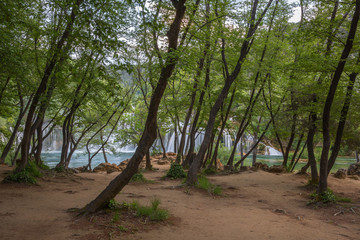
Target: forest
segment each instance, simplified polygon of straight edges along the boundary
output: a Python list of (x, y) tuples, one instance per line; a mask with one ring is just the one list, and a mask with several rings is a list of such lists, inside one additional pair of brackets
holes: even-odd
[[(49, 171), (43, 159), (44, 143), (55, 130), (61, 132), (61, 154), (53, 171), (69, 172), (73, 155), (80, 150), (85, 151), (88, 160), (81, 169), (85, 172), (92, 172), (92, 161), (96, 155), (102, 155), (106, 163), (109, 152), (114, 151), (114, 143), (121, 147), (134, 146), (134, 153), (120, 173), (112, 176), (112, 180), (76, 210), (83, 216), (93, 215), (107, 207), (139, 171), (141, 164), (148, 171), (154, 171), (153, 156), (158, 155), (170, 161), (168, 168), (185, 172), (182, 187), (196, 186), (202, 180), (204, 171), (231, 175), (258, 165), (257, 157), (268, 145), (281, 152), (281, 165), (275, 166), (283, 172), (308, 174), (308, 180), (314, 188), (315, 201), (326, 202), (332, 193), (328, 181), (339, 156), (351, 157), (360, 177), (360, 115), (360, 86), (358, 81), (360, 68), (360, 37), (359, 32), (360, 0), (157, 0), (99, 0), (2, 0), (0, 6), (0, 163), (11, 168), (3, 182), (35, 183), (37, 177), (30, 173), (32, 168)], [(173, 153), (167, 153), (165, 137), (173, 133)], [(224, 155), (224, 136), (229, 136), (230, 146)], [(245, 138), (253, 140), (248, 148), (243, 148)], [(251, 166), (244, 166), (245, 159), (250, 159)]]

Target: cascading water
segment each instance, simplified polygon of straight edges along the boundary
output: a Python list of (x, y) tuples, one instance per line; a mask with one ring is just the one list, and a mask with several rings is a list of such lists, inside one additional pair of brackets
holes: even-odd
[[(43, 144), (43, 158), (48, 165), (52, 167), (58, 163), (60, 158), (62, 142), (62, 132), (61, 128), (55, 128), (45, 140)], [(114, 137), (110, 137), (106, 149), (107, 157), (109, 162), (118, 164), (122, 161), (131, 157), (136, 150), (136, 146), (132, 145), (123, 146), (122, 142)], [(76, 150), (70, 163), (70, 167), (79, 167), (87, 164), (88, 160), (87, 152), (85, 148), (81, 148)], [(162, 137), (167, 152), (174, 152), (175, 136), (175, 132), (171, 132)], [(228, 131), (224, 131), (223, 137), (221, 143), (229, 150), (233, 147), (235, 136), (232, 136)], [(244, 154), (252, 147), (254, 140), (251, 135), (245, 135), (242, 140)], [(270, 146), (265, 146), (264, 155), (281, 156), (280, 152)], [(196, 134), (195, 145), (195, 150), (198, 150), (204, 139), (204, 133), (202, 132)], [(101, 151), (92, 159), (92, 166), (96, 166), (105, 160)], [(90, 152), (93, 153), (101, 146), (92, 144), (90, 147)], [(161, 150), (161, 145), (159, 139), (154, 143), (154, 147)], [(181, 135), (179, 132), (177, 144), (179, 144), (181, 139)], [(237, 151), (240, 152), (240, 141), (236, 147)], [(189, 140), (187, 135), (185, 138), (185, 144)], [(184, 154), (186, 149), (184, 146)]]

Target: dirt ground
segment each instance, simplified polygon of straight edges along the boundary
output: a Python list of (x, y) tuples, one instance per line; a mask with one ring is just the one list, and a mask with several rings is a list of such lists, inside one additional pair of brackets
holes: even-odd
[[(126, 232), (115, 231), (105, 235), (100, 227), (83, 218), (74, 218), (74, 214), (67, 213), (68, 208), (80, 208), (96, 197), (104, 187), (119, 173), (81, 173), (70, 177), (62, 176), (44, 178), (38, 181), (38, 185), (30, 186), (15, 184), (0, 184), (0, 240), (28, 239), (142, 239), (170, 239), (174, 240), (193, 239), (274, 239), (278, 240), (285, 239), (360, 239), (360, 181), (349, 178), (342, 180), (329, 176), (329, 186), (337, 195), (351, 198), (353, 202), (325, 207), (308, 206), (309, 196), (312, 190), (305, 187), (309, 177), (292, 174), (277, 174), (260, 171), (249, 171), (228, 175), (217, 175), (208, 177), (212, 183), (220, 186), (223, 190), (221, 196), (213, 196), (204, 191), (193, 188), (186, 189), (177, 187), (181, 184), (181, 180), (160, 180), (169, 166), (154, 166), (161, 169), (157, 171), (143, 173), (146, 178), (154, 181), (154, 183), (130, 183), (115, 199), (120, 202), (137, 200), (142, 204), (147, 204), (155, 197), (161, 200), (161, 207), (166, 209), (172, 214), (168, 222), (160, 224), (148, 224), (140, 225), (136, 231)], [(0, 181), (11, 169), (5, 166), (0, 166)]]

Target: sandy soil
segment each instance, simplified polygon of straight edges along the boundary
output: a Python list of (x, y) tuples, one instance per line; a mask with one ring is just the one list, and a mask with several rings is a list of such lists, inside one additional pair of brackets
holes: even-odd
[[(103, 234), (101, 228), (95, 226), (87, 220), (75, 218), (65, 210), (72, 208), (80, 208), (96, 197), (99, 193), (118, 173), (81, 173), (70, 177), (60, 176), (39, 180), (38, 186), (27, 186), (15, 184), (0, 184), (0, 239), (128, 239), (222, 239), (328, 239), (360, 239), (360, 181), (348, 178), (343, 181), (330, 176), (329, 181), (330, 188), (339, 195), (351, 198), (353, 203), (342, 204), (324, 208), (317, 208), (307, 205), (311, 191), (304, 186), (308, 180), (306, 176), (302, 176), (291, 174), (276, 174), (260, 171), (254, 172), (250, 171), (229, 175), (219, 175), (208, 177), (212, 182), (222, 187), (223, 191), (222, 196), (211, 196), (207, 192), (193, 188), (188, 189), (176, 187), (180, 184), (180, 180), (160, 180), (169, 166), (155, 166), (161, 169), (157, 171), (144, 173), (145, 178), (156, 181), (152, 183), (140, 184), (130, 183), (115, 199), (120, 202), (137, 200), (143, 204), (148, 204), (151, 199), (157, 196), (161, 201), (161, 207), (169, 210), (171, 217), (167, 223), (150, 225), (132, 233), (115, 232), (107, 236)], [(5, 166), (0, 166), (0, 181), (11, 169)]]

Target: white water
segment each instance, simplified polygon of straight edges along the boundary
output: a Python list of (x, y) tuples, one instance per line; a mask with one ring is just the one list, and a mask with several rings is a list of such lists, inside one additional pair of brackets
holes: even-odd
[[(43, 150), (42, 159), (51, 167), (56, 166), (60, 159), (62, 143), (62, 132), (60, 128), (55, 129), (43, 143)], [(110, 138), (108, 143), (109, 147), (106, 151), (108, 160), (109, 162), (118, 164), (122, 161), (131, 157), (135, 151), (136, 147), (131, 145), (122, 147), (121, 142), (117, 142), (114, 138)], [(86, 165), (88, 162), (88, 156), (85, 147), (80, 149), (76, 150), (70, 162), (70, 167), (77, 167)], [(175, 134), (176, 133), (172, 132), (163, 136), (163, 142), (167, 152), (174, 152)], [(233, 147), (235, 136), (231, 136), (226, 130), (224, 136), (221, 142), (229, 150)], [(243, 136), (243, 149), (245, 153), (250, 149), (253, 144), (253, 138), (251, 135)], [(283, 154), (270, 146), (265, 146), (265, 155), (280, 156)], [(104, 162), (102, 151), (99, 152), (92, 160), (92, 167), (96, 166), (102, 162)], [(204, 140), (204, 133), (202, 132), (196, 135), (195, 144), (195, 149), (196, 151)], [(97, 151), (99, 146), (94, 145), (90, 145), (90, 152), (93, 153)], [(156, 148), (161, 149), (161, 145), (159, 139), (155, 143)], [(178, 134), (177, 149), (181, 138), (181, 134)], [(240, 151), (240, 141), (236, 147), (237, 151)], [(187, 143), (188, 137), (187, 135), (185, 138), (185, 143)]]

